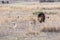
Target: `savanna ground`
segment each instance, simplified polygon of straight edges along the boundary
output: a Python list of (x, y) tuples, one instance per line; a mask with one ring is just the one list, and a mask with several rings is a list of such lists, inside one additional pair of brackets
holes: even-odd
[[(22, 4), (20, 5), (20, 4), (16, 4), (14, 5), (14, 4), (7, 4), (5, 5), (5, 4), (4, 5), (0, 5), (0, 40), (60, 40), (60, 32), (40, 32), (41, 29), (39, 28), (42, 27), (43, 28), (42, 26), (43, 26), (44, 23), (42, 23), (42, 25), (41, 25), (41, 23), (38, 23), (38, 22), (35, 24), (33, 23), (33, 21), (30, 20), (33, 19), (33, 18), (36, 19), (36, 16), (34, 16), (32, 15), (33, 12), (37, 11), (37, 10), (40, 10), (40, 9), (42, 10), (41, 7), (46, 7), (47, 9), (48, 5), (47, 6), (46, 5), (41, 5), (37, 3), (36, 5), (33, 3), (33, 5), (30, 5), (30, 4), (28, 5), (28, 4), (27, 5), (26, 4), (24, 5), (24, 4), (23, 5)], [(51, 26), (54, 25), (55, 26), (58, 25), (58, 28), (56, 27), (57, 29), (60, 29), (60, 27), (59, 27), (59, 23), (57, 24), (57, 22), (59, 22), (59, 17), (58, 17), (58, 14), (57, 15), (50, 15), (51, 16), (51, 19), (53, 16), (56, 17), (51, 20), (56, 23), (55, 24), (53, 23), (48, 19), (48, 20), (46, 20), (46, 23), (45, 23), (46, 25), (44, 26), (50, 27), (49, 24), (51, 24)], [(51, 6), (51, 8), (53, 8), (54, 9), (54, 6), (55, 8), (59, 8), (59, 4), (58, 7), (56, 5), (53, 5), (51, 6), (51, 3), (50, 6)], [(57, 18), (57, 20), (53, 21), (54, 19)], [(29, 23), (32, 22), (32, 24)], [(18, 7), (17, 5), (19, 5)], [(49, 23), (50, 21), (51, 23)], [(48, 23), (47, 25), (46, 23)], [(57, 10), (55, 12), (56, 12)], [(38, 21), (36, 20), (36, 21)], [(37, 4), (38, 4), (38, 5)], [(50, 7), (49, 7), (50, 8)], [(47, 11), (47, 10), (46, 10)], [(59, 12), (59, 11), (58, 11)], [(46, 16), (47, 17), (47, 16)], [(48, 21), (49, 20), (49, 21)], [(58, 21), (57, 21), (58, 20)], [(56, 25), (55, 25), (56, 24)], [(47, 26), (48, 25), (48, 26)]]

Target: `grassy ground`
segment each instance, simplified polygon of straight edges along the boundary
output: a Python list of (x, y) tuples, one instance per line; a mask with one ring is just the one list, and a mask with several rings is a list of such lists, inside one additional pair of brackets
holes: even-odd
[[(60, 24), (59, 26), (60, 22), (59, 24), (60, 20), (59, 18), (60, 16), (58, 12), (57, 15), (50, 13), (52, 14), (46, 14), (46, 22), (41, 24), (41, 23), (38, 22), (36, 16), (34, 16), (31, 14), (37, 10), (39, 10), (39, 11), (43, 9), (41, 9), (42, 7), (45, 8), (43, 7), (49, 8), (53, 8), (51, 9), (58, 8), (60, 7), (58, 4), (58, 6), (54, 5), (51, 6), (51, 4), (49, 5), (39, 5), (41, 4), (36, 5), (38, 4), (34, 5), (36, 4), (30, 5), (20, 5), (19, 3), (19, 6), (17, 6), (18, 4), (13, 5), (15, 4), (9, 4), (11, 5), (7, 4), (5, 5), (4, 3), (4, 5), (0, 5), (0, 40), (60, 40), (60, 36), (59, 38), (60, 34), (60, 33), (56, 32), (54, 32), (55, 28), (59, 29)], [(46, 30), (46, 28), (43, 27), (47, 27), (47, 29), (47, 30), (50, 29), (51, 31), (51, 27), (56, 27), (52, 29), (54, 29), (53, 32), (41, 32), (40, 31), (42, 28), (43, 30), (44, 31)], [(32, 20), (33, 20), (33, 18), (36, 22), (35, 23), (37, 24), (34, 24)], [(32, 21), (32, 25), (30, 22)], [(49, 13), (48, 10), (47, 12)], [(49, 16), (49, 20), (48, 18)], [(55, 12), (56, 12), (56, 11), (55, 10)], [(58, 15), (59, 15), (59, 16), (58, 17)], [(56, 21), (56, 19), (57, 19), (57, 20)]]

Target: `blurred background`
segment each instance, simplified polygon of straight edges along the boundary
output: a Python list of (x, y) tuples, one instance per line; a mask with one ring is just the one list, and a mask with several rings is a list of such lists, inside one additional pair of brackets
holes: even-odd
[(0, 4), (3, 4), (1, 3), (5, 4), (10, 3), (14, 3), (25, 2), (60, 2), (60, 0), (0, 0)]

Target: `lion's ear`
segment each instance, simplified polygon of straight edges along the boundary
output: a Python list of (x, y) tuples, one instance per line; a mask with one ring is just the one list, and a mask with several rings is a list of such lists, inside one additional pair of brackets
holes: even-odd
[(38, 15), (38, 21), (41, 23), (45, 21), (45, 14), (42, 12), (41, 11)]

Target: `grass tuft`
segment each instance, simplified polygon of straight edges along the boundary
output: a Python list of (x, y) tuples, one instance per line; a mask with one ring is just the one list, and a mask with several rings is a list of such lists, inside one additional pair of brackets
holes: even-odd
[(54, 27), (51, 27), (47, 28), (45, 27), (40, 30), (43, 32), (60, 32), (60, 28), (58, 28), (58, 29)]

